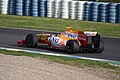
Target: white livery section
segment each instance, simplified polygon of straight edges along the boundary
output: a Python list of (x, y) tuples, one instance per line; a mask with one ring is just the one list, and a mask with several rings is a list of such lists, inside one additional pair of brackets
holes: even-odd
[(72, 38), (77, 39), (78, 38), (78, 34), (73, 33), (66, 31), (65, 32), (65, 36), (69, 38)]
[[(53, 37), (49, 37), (48, 40), (55, 46), (67, 45), (66, 44), (67, 41), (63, 39), (58, 37), (52, 36)], [(62, 41), (63, 44), (61, 44)]]
[(53, 37), (49, 37), (48, 40), (55, 43), (59, 43), (61, 39), (58, 37), (57, 37), (51, 36)]
[(97, 32), (90, 32), (87, 31), (83, 33), (86, 34), (88, 36), (96, 36)]

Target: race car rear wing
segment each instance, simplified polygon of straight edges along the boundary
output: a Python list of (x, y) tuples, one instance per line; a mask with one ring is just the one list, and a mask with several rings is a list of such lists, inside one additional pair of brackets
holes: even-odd
[(96, 36), (97, 32), (93, 32), (85, 31), (84, 34), (88, 36)]

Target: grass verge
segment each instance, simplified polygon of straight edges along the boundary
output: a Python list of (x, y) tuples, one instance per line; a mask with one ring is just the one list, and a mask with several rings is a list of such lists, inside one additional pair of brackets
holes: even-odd
[(117, 66), (111, 65), (108, 63), (97, 61), (86, 60), (82, 59), (70, 58), (66, 57), (54, 56), (45, 55), (37, 54), (32, 54), (27, 52), (17, 51), (12, 51), (4, 50), (0, 50), (0, 54), (10, 55), (19, 56), (25, 56), (35, 58), (37, 58), (50, 61), (55, 62), (62, 64), (73, 66), (80, 68), (87, 68), (85, 67), (92, 68), (101, 68), (99, 67), (104, 68), (111, 69), (120, 74), (120, 66)]
[(95, 31), (99, 32), (102, 36), (116, 37), (120, 37), (120, 24), (107, 23), (97, 22), (85, 21), (75, 20), (65, 19), (53, 18), (39, 17), (23, 16), (8, 15), (4, 15), (0, 14), (0, 26), (11, 27), (20, 28), (35, 29), (43, 30), (54, 31), (64, 31), (65, 29), (65, 27), (69, 26), (76, 30), (77, 29), (87, 30), (88, 32), (88, 30), (91, 31)]

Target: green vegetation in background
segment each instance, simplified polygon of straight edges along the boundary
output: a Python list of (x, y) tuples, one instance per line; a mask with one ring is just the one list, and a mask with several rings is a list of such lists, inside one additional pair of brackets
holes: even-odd
[(89, 31), (95, 31), (99, 32), (102, 36), (116, 37), (120, 37), (120, 24), (107, 23), (97, 22), (85, 21), (77, 20), (65, 19), (55, 18), (39, 17), (23, 16), (7, 15), (1, 15), (0, 13), (0, 26), (3, 27), (1, 26), (9, 27), (22, 28), (42, 30), (57, 31), (64, 31), (66, 27), (70, 26), (71, 27), (76, 30), (79, 29)]
[(70, 58), (66, 57), (54, 56), (45, 55), (37, 54), (32, 54), (27, 52), (15, 51), (1, 50), (0, 49), (0, 54), (10, 55), (19, 56), (25, 56), (34, 58), (38, 58), (44, 60), (46, 60), (59, 63), (62, 64), (64, 64), (77, 67), (80, 68), (101, 68), (99, 67), (104, 68), (105, 68), (113, 70), (118, 73), (120, 74), (120, 66), (115, 66), (111, 65), (108, 63), (97, 61), (86, 60), (82, 59)]

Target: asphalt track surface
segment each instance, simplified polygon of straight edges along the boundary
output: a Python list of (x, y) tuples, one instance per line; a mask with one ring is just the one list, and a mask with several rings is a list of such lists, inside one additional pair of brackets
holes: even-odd
[[(24, 39), (27, 34), (30, 33), (42, 33), (42, 31), (27, 30), (17, 29), (4, 28), (0, 28), (0, 47), (12, 48), (19, 49), (30, 50), (43, 52), (47, 52), (57, 54), (68, 54), (62, 51), (57, 50), (53, 50), (40, 48), (30, 48), (18, 46), (16, 43), (17, 40)], [(120, 38), (110, 38), (102, 37), (101, 39), (103, 40), (105, 47), (105, 48), (104, 52), (100, 53), (101, 54), (95, 53), (84, 53), (70, 54), (68, 55), (72, 55), (86, 57), (93, 58), (104, 59), (111, 60), (120, 61)], [(47, 33), (51, 33), (53, 32), (49, 32)]]

